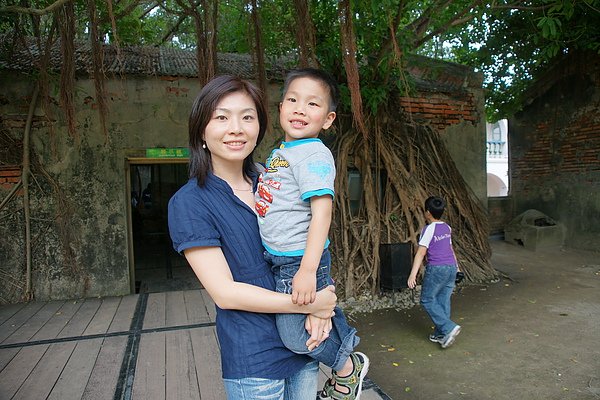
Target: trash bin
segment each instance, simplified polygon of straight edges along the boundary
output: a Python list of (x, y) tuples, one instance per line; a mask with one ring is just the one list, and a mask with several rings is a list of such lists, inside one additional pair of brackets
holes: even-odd
[(400, 243), (380, 244), (379, 250), (380, 258), (380, 286), (382, 289), (395, 290), (408, 287), (407, 282), (412, 266), (412, 244), (409, 242), (405, 243)]

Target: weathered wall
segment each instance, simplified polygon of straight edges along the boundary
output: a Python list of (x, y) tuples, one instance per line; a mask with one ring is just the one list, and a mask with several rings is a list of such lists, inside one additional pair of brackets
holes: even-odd
[[(184, 79), (170, 80), (129, 77), (125, 80), (106, 80), (110, 113), (107, 120), (108, 136), (103, 135), (100, 125), (92, 80), (78, 79), (75, 95), (77, 137), (70, 137), (66, 131), (64, 117), (58, 107), (52, 107), (52, 115), (59, 120), (51, 133), (43, 121), (46, 116), (41, 107), (36, 108), (36, 122), (31, 138), (33, 152), (50, 177), (55, 181), (55, 186), (38, 172), (35, 177), (44, 183), (32, 193), (34, 290), (37, 298), (42, 299), (124, 294), (129, 292), (129, 274), (127, 254), (127, 226), (126, 207), (129, 197), (126, 193), (125, 157), (128, 150), (150, 147), (186, 146), (186, 120), (193, 94), (199, 86), (192, 80)], [(23, 122), (33, 88), (26, 76), (3, 75), (0, 85), (8, 90), (3, 92), (2, 111), (4, 123), (22, 136)], [(23, 258), (1, 259), (3, 267), (13, 266), (13, 270), (22, 269)], [(4, 249), (12, 246), (3, 239), (0, 245)], [(15, 238), (14, 231), (3, 237)], [(50, 93), (57, 93), (53, 87)]]
[(490, 228), (490, 235), (494, 235), (503, 234), (505, 226), (514, 218), (513, 207), (513, 202), (511, 196), (505, 197), (488, 197), (488, 216)]
[(566, 245), (575, 248), (597, 250), (600, 243), (600, 56), (588, 53), (573, 56), (554, 68), (536, 87), (530, 104), (509, 121), (511, 138), (509, 167), (511, 175), (511, 195), (514, 200), (514, 212), (516, 216), (528, 209), (536, 209), (565, 225), (567, 229)]
[(481, 74), (475, 73), (465, 66), (412, 56), (409, 71), (414, 79), (415, 95), (400, 98), (400, 107), (416, 122), (429, 124), (441, 132), (444, 141), (459, 171), (484, 208), (487, 208), (486, 151), (486, 143), (484, 93), (482, 86), (483, 78)]
[[(194, 98), (200, 88), (196, 79), (152, 76), (130, 76), (106, 79), (109, 113), (107, 120), (108, 136), (103, 135), (98, 114), (93, 81), (83, 77), (77, 80), (75, 95), (77, 137), (70, 137), (67, 131), (65, 118), (58, 106), (58, 89), (54, 86), (49, 115), (38, 105), (35, 113), (32, 143), (37, 165), (43, 165), (45, 172), (36, 169), (36, 180), (31, 184), (33, 251), (33, 287), (37, 299), (56, 299), (127, 294), (130, 290), (129, 271), (127, 205), (131, 198), (127, 190), (126, 157), (134, 155), (143, 155), (146, 148), (187, 146), (187, 118)], [(466, 113), (461, 116), (444, 118), (444, 130), (451, 152), (469, 184), (479, 196), (485, 198), (484, 133), (482, 91), (476, 88), (463, 71), (461, 89), (436, 95), (433, 86), (421, 91), (423, 98), (432, 97)], [(10, 277), (0, 281), (0, 302), (19, 301), (25, 268), (22, 195), (17, 195), (0, 215), (0, 266), (4, 277)], [(31, 78), (25, 74), (2, 71), (0, 75), (0, 115), (13, 140), (20, 143), (33, 87)], [(255, 160), (264, 160), (282, 135), (275, 129), (257, 150)], [(274, 82), (269, 93), (272, 121), (276, 121), (280, 90), (280, 82)], [(4, 198), (14, 183), (5, 179), (0, 186), (0, 198)], [(468, 103), (461, 103), (460, 95), (468, 95)], [(46, 118), (57, 121), (51, 125)]]
[[(127, 205), (130, 197), (126, 189), (126, 157), (143, 153), (145, 148), (186, 147), (188, 142), (187, 121), (192, 103), (200, 87), (196, 79), (181, 78), (131, 77), (124, 79), (106, 79), (109, 113), (107, 120), (108, 136), (103, 135), (97, 109), (93, 82), (87, 79), (78, 79), (75, 97), (77, 138), (67, 134), (65, 119), (58, 107), (52, 105), (51, 113), (58, 121), (49, 132), (45, 111), (38, 105), (31, 137), (32, 151), (51, 178), (47, 181), (38, 169), (35, 174), (42, 187), (32, 184), (33, 289), (37, 299), (121, 295), (130, 292), (127, 232)], [(14, 211), (0, 223), (0, 267), (12, 277), (0, 287), (0, 302), (15, 301), (16, 285), (24, 285), (25, 252), (22, 209), (22, 190), (7, 207)], [(25, 75), (10, 73), (1, 75), (0, 116), (14, 139), (20, 142), (32, 91), (31, 80)], [(4, 197), (18, 180), (14, 168), (0, 174), (0, 199)], [(257, 160), (264, 158), (275, 139), (269, 138), (257, 153)], [(270, 98), (278, 102), (278, 88), (274, 86)], [(51, 88), (51, 93), (57, 93), (57, 88)], [(51, 103), (58, 104), (58, 99), (54, 98)], [(277, 110), (274, 103), (269, 109)]]

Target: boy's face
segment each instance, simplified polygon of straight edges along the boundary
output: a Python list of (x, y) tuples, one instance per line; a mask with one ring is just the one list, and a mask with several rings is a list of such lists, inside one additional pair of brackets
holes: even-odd
[(325, 85), (314, 79), (306, 77), (298, 78), (291, 82), (280, 104), (280, 124), (285, 133), (285, 141), (292, 141), (307, 138), (317, 138), (321, 130), (329, 129), (336, 116), (335, 112), (329, 112), (330, 97), (329, 92)]

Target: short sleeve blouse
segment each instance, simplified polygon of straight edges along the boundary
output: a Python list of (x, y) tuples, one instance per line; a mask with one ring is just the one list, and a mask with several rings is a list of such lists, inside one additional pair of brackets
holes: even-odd
[[(209, 175), (204, 186), (200, 188), (195, 177), (178, 190), (170, 200), (168, 210), (169, 229), (175, 250), (181, 253), (188, 248), (217, 246), (221, 247), (235, 281), (246, 283), (272, 290), (276, 290), (273, 275), (263, 257), (263, 252), (256, 215), (248, 206), (236, 197), (228, 184), (214, 175)], [(283, 379), (291, 376), (301, 369), (310, 360), (305, 356), (295, 354), (283, 346), (276, 327), (275, 315), (234, 310), (225, 310), (217, 307), (216, 327), (220, 346), (223, 377), (229, 379), (249, 378)]]

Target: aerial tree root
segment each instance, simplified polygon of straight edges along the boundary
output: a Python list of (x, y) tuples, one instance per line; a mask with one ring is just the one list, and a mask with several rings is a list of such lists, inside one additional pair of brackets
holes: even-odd
[[(335, 207), (332, 234), (332, 246), (334, 273), (339, 287), (344, 289), (342, 296), (349, 297), (365, 292), (375, 293), (379, 291), (380, 260), (379, 245), (383, 243), (397, 243), (410, 242), (414, 251), (418, 243), (418, 237), (425, 222), (423, 206), (425, 199), (432, 195), (441, 196), (449, 203), (443, 218), (453, 228), (453, 243), (458, 262), (468, 281), (479, 282), (496, 279), (498, 275), (490, 263), (491, 250), (488, 241), (489, 226), (486, 212), (459, 172), (439, 133), (430, 127), (394, 121), (372, 124), (371, 133), (368, 139), (352, 128), (339, 134), (336, 142), (337, 170)], [(348, 166), (359, 171), (362, 183), (362, 199), (358, 211), (351, 212), (348, 185)]]

